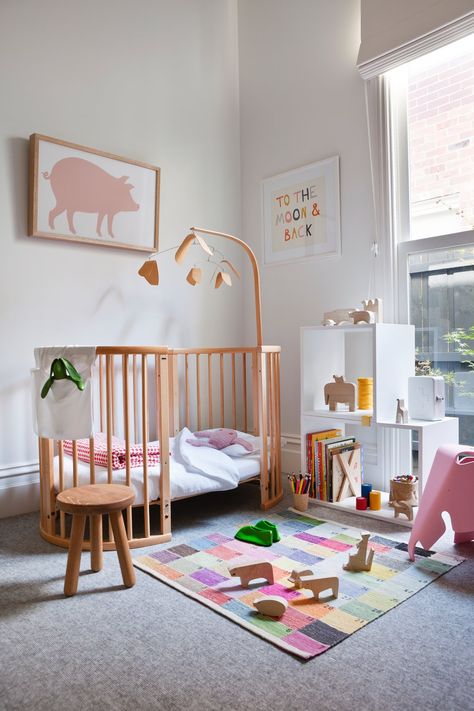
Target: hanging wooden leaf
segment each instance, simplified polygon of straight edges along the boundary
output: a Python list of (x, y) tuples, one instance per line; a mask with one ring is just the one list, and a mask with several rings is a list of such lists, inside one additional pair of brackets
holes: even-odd
[(227, 264), (228, 266), (231, 270), (235, 274), (237, 278), (241, 279), (241, 275), (239, 271), (229, 260), (225, 259), (224, 259), (220, 261), (222, 262), (221, 263)]
[(147, 260), (138, 271), (138, 274), (146, 279), (147, 282), (152, 285), (159, 285), (159, 275), (158, 266), (156, 260)]
[(200, 268), (194, 267), (192, 268), (191, 268), (187, 275), (186, 280), (193, 286), (200, 283), (202, 275), (202, 271)]
[(198, 235), (195, 235), (195, 238), (200, 247), (208, 254), (212, 256), (213, 255), (213, 251), (202, 237)]
[(178, 248), (175, 254), (175, 261), (179, 264), (181, 264), (190, 246), (196, 237), (193, 233), (187, 235)]
[(218, 289), (222, 284), (223, 283), (222, 272), (219, 271), (217, 274), (215, 282), (215, 289)]
[(230, 274), (226, 272), (223, 271), (219, 273), (221, 273), (223, 282), (228, 286), (232, 286), (232, 280)]

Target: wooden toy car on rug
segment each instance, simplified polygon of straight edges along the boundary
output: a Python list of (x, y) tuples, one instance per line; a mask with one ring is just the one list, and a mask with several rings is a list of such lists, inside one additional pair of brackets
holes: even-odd
[(372, 565), (374, 554), (374, 550), (371, 548), (367, 554), (370, 532), (365, 532), (361, 534), (361, 539), (357, 544), (358, 553), (349, 555), (348, 563), (343, 566), (344, 570), (353, 572), (370, 571)]

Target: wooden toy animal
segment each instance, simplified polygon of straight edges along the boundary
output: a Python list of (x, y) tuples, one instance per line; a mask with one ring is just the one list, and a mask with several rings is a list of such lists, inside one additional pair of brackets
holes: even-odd
[(397, 424), (404, 423), (408, 423), (408, 410), (405, 406), (404, 399), (397, 398), (396, 422)]
[(258, 612), (264, 615), (272, 617), (281, 617), (288, 607), (288, 603), (286, 599), (280, 596), (267, 596), (258, 600), (253, 603)]
[(352, 319), (354, 324), (363, 323), (371, 324), (375, 322), (375, 315), (372, 311), (366, 310), (356, 310), (349, 313)]
[(394, 518), (398, 518), (401, 513), (405, 514), (410, 522), (413, 520), (413, 505), (406, 501), (393, 501), (391, 505), (394, 509)]
[(320, 592), (330, 589), (334, 598), (338, 598), (339, 582), (339, 577), (333, 577), (319, 578), (312, 574), (311, 576), (303, 576), (300, 580), (302, 588), (311, 590), (313, 594), (314, 599), (318, 601)]
[(338, 325), (352, 322), (349, 313), (355, 309), (350, 308), (348, 309), (336, 309), (332, 311), (323, 313), (323, 317), (322, 326), (331, 326)]
[(355, 572), (366, 571), (370, 571), (371, 569), (374, 553), (373, 549), (369, 550), (368, 557), (367, 554), (368, 544), (370, 533), (365, 532), (361, 534), (361, 539), (357, 545), (358, 552), (349, 556), (348, 563), (343, 566), (344, 570)]
[(324, 387), (325, 404), (330, 406), (328, 410), (335, 411), (337, 403), (343, 403), (348, 405), (351, 412), (355, 411), (355, 384), (351, 383), (345, 382), (343, 376), (339, 376), (333, 375), (335, 382), (327, 383)]
[(265, 579), (270, 584), (274, 584), (274, 576), (272, 566), (270, 562), (263, 560), (256, 560), (251, 558), (239, 559), (233, 563), (232, 560), (228, 566), (229, 573), (233, 577), (239, 577), (241, 586), (244, 587), (248, 587), (251, 581), (257, 579)]
[(373, 299), (368, 299), (362, 300), (363, 308), (367, 311), (371, 311), (374, 315), (374, 322), (381, 323), (383, 315), (382, 308), (382, 299), (377, 298)]
[(302, 585), (301, 584), (301, 578), (304, 576), (312, 576), (313, 574), (312, 570), (308, 569), (302, 569), (298, 570), (294, 569), (289, 577), (289, 582), (293, 583), (295, 589), (301, 589)]

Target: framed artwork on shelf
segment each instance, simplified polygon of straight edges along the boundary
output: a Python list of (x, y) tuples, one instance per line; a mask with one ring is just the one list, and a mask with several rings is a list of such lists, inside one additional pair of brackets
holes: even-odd
[(28, 232), (30, 236), (86, 243), (145, 252), (158, 251), (159, 223), (160, 171), (157, 167), (65, 141), (33, 133), (30, 137), (30, 170)]
[(318, 258), (341, 255), (340, 225), (339, 165), (339, 156), (335, 156), (263, 180), (264, 263), (268, 265), (312, 258)]

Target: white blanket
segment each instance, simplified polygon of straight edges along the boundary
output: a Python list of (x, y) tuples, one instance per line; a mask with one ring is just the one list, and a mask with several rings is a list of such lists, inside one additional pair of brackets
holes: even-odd
[(192, 434), (189, 429), (183, 428), (175, 439), (174, 454), (175, 461), (183, 465), (188, 472), (193, 472), (198, 473), (218, 483), (220, 490), (226, 490), (236, 488), (239, 482), (239, 475), (238, 470), (233, 459), (219, 450), (208, 447), (196, 447), (185, 440), (192, 438)]

